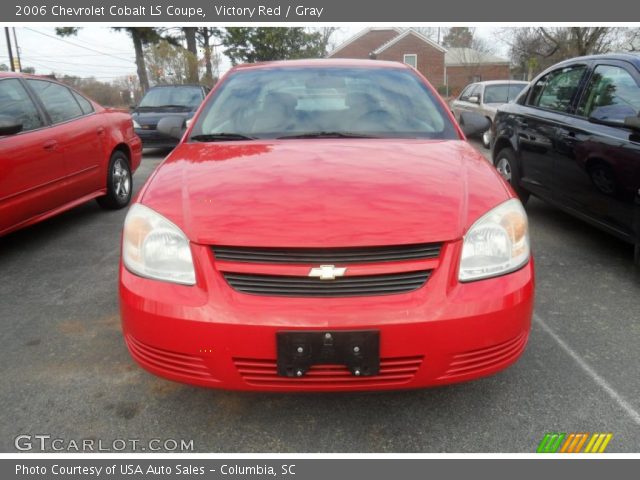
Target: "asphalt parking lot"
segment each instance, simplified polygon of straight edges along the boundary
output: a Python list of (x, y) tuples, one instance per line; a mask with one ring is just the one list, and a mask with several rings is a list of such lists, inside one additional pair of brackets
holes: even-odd
[[(464, 384), (425, 390), (367, 394), (316, 394), (294, 395), (241, 393), (209, 390), (173, 383), (148, 374), (131, 361), (120, 333), (117, 291), (117, 274), (120, 232), (126, 211), (104, 212), (93, 202), (23, 231), (0, 238), (0, 300), (2, 381), (0, 385), (0, 451), (15, 452), (14, 439), (19, 434), (47, 434), (64, 439), (192, 439), (196, 451), (226, 452), (533, 452), (546, 432), (613, 432), (607, 452), (640, 452), (640, 276), (632, 266), (633, 248), (534, 199), (527, 205), (537, 272), (536, 309), (528, 348), (518, 363), (498, 375)], [(166, 152), (148, 151), (133, 182), (138, 189)]]

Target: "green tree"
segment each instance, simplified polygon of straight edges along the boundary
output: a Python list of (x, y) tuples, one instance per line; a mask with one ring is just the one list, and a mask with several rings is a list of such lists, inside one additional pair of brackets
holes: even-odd
[(311, 30), (300, 27), (287, 28), (283, 27), (228, 27), (222, 34), (222, 44), (225, 48), (224, 52), (229, 58), (233, 64), (275, 60), (324, 57), (327, 52), (329, 37), (316, 30)]

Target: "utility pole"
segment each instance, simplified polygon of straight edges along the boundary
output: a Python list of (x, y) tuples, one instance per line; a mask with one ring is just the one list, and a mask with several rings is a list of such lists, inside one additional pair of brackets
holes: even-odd
[(17, 38), (16, 31), (15, 27), (12, 27), (13, 31), (14, 42), (16, 53), (18, 69), (19, 72), (22, 72), (22, 68), (20, 56), (20, 51)]
[(6, 40), (8, 52), (10, 67), (12, 72), (15, 72), (15, 66), (13, 62), (13, 55), (11, 46), (11, 42), (9, 30), (9, 27), (5, 27), (5, 30)]

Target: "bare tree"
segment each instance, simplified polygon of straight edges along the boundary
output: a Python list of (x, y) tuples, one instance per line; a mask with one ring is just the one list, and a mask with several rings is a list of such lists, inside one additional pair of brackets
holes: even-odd
[[(211, 87), (214, 85), (217, 80), (219, 73), (220, 56), (217, 52), (217, 48), (223, 44), (218, 40), (221, 36), (221, 29), (214, 27), (198, 27), (196, 37), (204, 54), (205, 74), (203, 79), (204, 83)], [(211, 43), (215, 39), (220, 43)]]
[[(134, 46), (136, 68), (141, 87), (145, 91), (149, 89), (149, 82), (144, 59), (144, 45), (153, 44), (158, 42), (163, 38), (159, 29), (144, 27), (111, 27), (115, 31), (126, 31), (131, 38)], [(60, 36), (76, 36), (81, 27), (56, 27), (56, 34)]]
[(336, 31), (340, 29), (337, 27), (322, 27), (315, 29), (320, 35), (320, 44), (324, 51), (325, 55), (335, 48), (335, 43), (332, 39)]
[(640, 51), (640, 28), (625, 28), (621, 30), (619, 49), (623, 51), (636, 52)]
[(608, 27), (527, 27), (523, 28), (507, 28), (502, 30), (502, 34), (510, 48), (511, 61), (530, 79), (536, 74), (549, 66), (562, 60), (578, 56), (603, 53), (619, 49), (620, 39), (624, 29)]

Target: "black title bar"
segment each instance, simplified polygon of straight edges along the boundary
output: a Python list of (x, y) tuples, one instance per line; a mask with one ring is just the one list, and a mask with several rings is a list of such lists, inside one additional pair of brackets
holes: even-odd
[(129, 0), (16, 0), (0, 3), (0, 18), (4, 22), (57, 22), (63, 24), (82, 22), (103, 22), (124, 24), (133, 22), (214, 23), (295, 23), (326, 22), (331, 23), (354, 22), (457, 22), (461, 23), (478, 22), (570, 22), (574, 23), (595, 22), (639, 22), (640, 15), (628, 0), (583, 0), (579, 2), (572, 0), (485, 0), (479, 3), (475, 0), (458, 0), (454, 2), (404, 0), (347, 2), (343, 0), (255, 1), (219, 0)]

